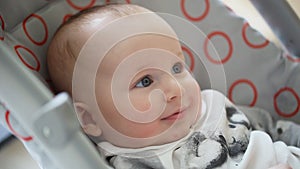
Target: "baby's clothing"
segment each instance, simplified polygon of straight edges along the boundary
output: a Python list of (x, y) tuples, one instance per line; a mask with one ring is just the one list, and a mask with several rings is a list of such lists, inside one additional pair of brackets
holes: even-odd
[[(300, 136), (291, 132), (300, 129), (298, 125), (287, 122), (278, 122), (274, 129), (273, 122), (269, 115), (262, 111), (255, 111), (246, 107), (235, 107), (222, 93), (212, 90), (206, 90), (202, 92), (202, 111), (199, 119), (195, 125), (191, 127), (189, 134), (180, 140), (167, 144), (134, 149), (117, 147), (107, 142), (102, 142), (98, 144), (99, 150), (107, 162), (114, 168), (127, 169), (144, 169), (148, 168), (161, 169), (184, 169), (197, 168), (201, 169), (218, 168), (259, 169), (271, 167), (279, 163), (289, 164), (292, 168), (296, 168), (300, 166), (300, 149), (292, 146), (288, 146), (283, 142), (280, 141), (273, 143), (271, 136), (277, 140), (281, 138), (283, 133), (289, 133), (294, 135), (289, 143), (299, 146)], [(252, 128), (266, 131), (267, 132), (257, 131), (252, 131)], [(239, 110), (247, 111), (247, 116)], [(282, 131), (278, 132), (279, 127)]]

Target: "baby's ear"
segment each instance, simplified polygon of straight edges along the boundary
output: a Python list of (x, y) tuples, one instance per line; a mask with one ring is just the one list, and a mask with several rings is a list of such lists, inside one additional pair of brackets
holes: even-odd
[(100, 128), (97, 124), (93, 118), (93, 116), (89, 110), (88, 106), (86, 104), (79, 102), (75, 102), (74, 105), (76, 110), (77, 116), (78, 119), (80, 123), (82, 128), (86, 134), (96, 137), (100, 136), (102, 133), (101, 129)]

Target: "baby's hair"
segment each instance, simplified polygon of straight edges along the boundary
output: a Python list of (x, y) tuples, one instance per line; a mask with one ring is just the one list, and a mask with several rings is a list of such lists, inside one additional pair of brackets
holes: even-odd
[(92, 6), (94, 7), (84, 9), (73, 15), (72, 15), (57, 28), (59, 29), (57, 29), (55, 34), (61, 29), (67, 25), (71, 24), (72, 23), (78, 19), (80, 19), (82, 16), (97, 12), (99, 10), (106, 7), (108, 5), (98, 5), (96, 6)]
[(94, 15), (105, 14), (105, 13), (118, 17), (129, 15), (137, 12), (142, 8), (138, 6), (130, 4), (131, 5), (126, 4), (122, 4), (113, 3), (109, 4), (98, 5), (88, 8), (86, 8), (73, 15), (70, 16), (64, 23), (60, 25), (56, 32), (58, 32), (62, 27), (66, 27), (65, 26), (79, 21), (88, 22), (90, 21), (90, 17)]
[[(110, 21), (121, 17), (139, 13), (149, 12), (149, 10), (139, 6), (131, 4), (110, 4), (106, 5), (99, 5), (89, 8), (87, 8), (79, 12), (72, 16), (66, 21), (58, 27), (48, 48), (47, 59), (49, 73), (54, 86), (54, 88), (57, 92), (66, 91), (71, 95), (72, 75), (75, 63), (79, 53), (82, 47), (85, 42), (78, 38), (82, 33), (83, 35), (85, 30), (96, 18), (103, 18), (107, 16), (111, 17)], [(101, 22), (99, 22), (100, 27)]]

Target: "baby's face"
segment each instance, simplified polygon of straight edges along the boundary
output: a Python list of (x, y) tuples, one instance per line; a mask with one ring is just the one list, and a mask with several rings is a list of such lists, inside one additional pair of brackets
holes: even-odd
[[(199, 111), (201, 107), (200, 89), (197, 83), (190, 73), (184, 62), (184, 58), (180, 44), (177, 39), (157, 34), (145, 34), (130, 37), (114, 46), (105, 57), (99, 67), (95, 84), (95, 89), (98, 106), (105, 120), (113, 129), (122, 134), (131, 138), (138, 139), (150, 139), (151, 141), (142, 146), (163, 144), (177, 140), (188, 134), (190, 128), (199, 116)], [(108, 141), (113, 143), (118, 141), (110, 138)], [(103, 131), (104, 137), (110, 134), (105, 131)]]

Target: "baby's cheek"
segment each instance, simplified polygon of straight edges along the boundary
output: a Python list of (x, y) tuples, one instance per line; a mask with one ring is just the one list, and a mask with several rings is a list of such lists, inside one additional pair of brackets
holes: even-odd
[(187, 80), (185, 84), (185, 93), (190, 101), (190, 102), (193, 106), (193, 112), (196, 113), (197, 118), (199, 115), (200, 117), (201, 104), (201, 90), (199, 85), (196, 80), (195, 81), (192, 77), (191, 79)]
[(186, 92), (190, 94), (192, 94), (190, 93), (196, 94), (196, 92), (200, 93), (200, 87), (197, 81), (190, 75), (186, 76), (183, 80), (183, 86)]
[[(127, 135), (132, 137), (139, 138), (148, 138), (157, 136), (165, 131), (167, 128), (163, 126), (156, 121), (155, 122), (147, 123), (136, 123), (132, 125), (128, 125), (131, 126), (131, 130), (129, 130), (130, 134)], [(128, 127), (127, 128), (128, 130)]]
[(130, 98), (130, 102), (134, 109), (135, 109), (141, 112), (144, 112), (150, 109), (151, 108), (151, 104), (147, 95), (139, 95), (133, 94), (128, 98)]

